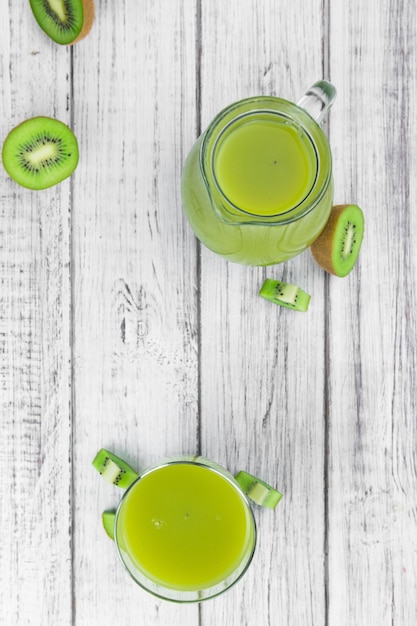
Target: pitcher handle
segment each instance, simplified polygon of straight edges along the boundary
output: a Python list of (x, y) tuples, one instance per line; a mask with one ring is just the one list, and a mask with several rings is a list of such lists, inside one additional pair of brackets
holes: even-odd
[(324, 117), (334, 102), (336, 95), (336, 89), (331, 83), (325, 80), (320, 80), (312, 85), (297, 103), (297, 105), (307, 111), (312, 118), (319, 124), (321, 123)]

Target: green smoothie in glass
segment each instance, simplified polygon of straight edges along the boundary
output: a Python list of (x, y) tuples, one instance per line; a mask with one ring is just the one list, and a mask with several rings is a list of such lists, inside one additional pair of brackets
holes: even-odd
[(243, 576), (251, 562), (255, 550), (257, 534), (255, 520), (249, 501), (268, 509), (275, 509), (281, 498), (281, 493), (260, 479), (244, 471), (239, 471), (235, 477), (215, 462), (198, 456), (184, 456), (167, 459), (139, 473), (124, 461), (106, 449), (100, 449), (93, 461), (93, 466), (107, 482), (126, 490), (116, 511), (105, 511), (102, 516), (104, 529), (115, 542), (121, 561), (134, 581), (144, 589), (161, 598), (178, 602), (200, 602), (216, 596), (227, 590)]
[(254, 547), (255, 531), (253, 517), (246, 500), (236, 484), (208, 466), (182, 462), (165, 465), (146, 474), (127, 493), (117, 517), (116, 532), (123, 559), (128, 561), (148, 579), (159, 585), (180, 591), (196, 591), (210, 588), (228, 579), (251, 554)]

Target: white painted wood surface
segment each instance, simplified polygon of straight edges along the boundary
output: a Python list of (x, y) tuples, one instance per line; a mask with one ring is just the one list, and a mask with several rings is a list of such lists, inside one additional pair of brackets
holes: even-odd
[[(416, 319), (417, 155), (417, 17), (414, 3), (336, 0), (282, 3), (271, 0), (98, 1), (91, 35), (71, 49), (54, 45), (37, 27), (28, 5), (3, 1), (0, 10), (0, 127), (2, 142), (9, 129), (27, 116), (52, 115), (71, 125), (80, 142), (80, 163), (73, 177), (53, 189), (37, 193), (17, 187), (0, 169), (0, 340), (1, 468), (0, 626), (93, 626), (113, 624), (155, 626), (369, 626), (412, 626), (417, 623), (417, 323)], [(339, 93), (326, 128), (334, 156), (335, 202), (356, 201), (365, 209), (366, 235), (358, 267), (345, 280), (326, 276), (307, 253), (269, 270), (231, 265), (198, 245), (182, 214), (179, 186), (182, 164), (196, 137), (224, 105), (250, 95), (272, 93), (295, 101), (321, 76), (332, 79)], [(100, 526), (100, 511), (116, 505), (120, 492), (102, 483), (90, 465), (95, 452), (105, 445), (140, 468), (170, 454), (202, 452), (234, 471), (245, 469), (278, 486), (285, 496), (276, 511), (256, 510), (259, 538), (256, 556), (245, 578), (224, 596), (198, 606), (180, 606), (153, 599), (126, 576)], [(307, 315), (279, 309), (256, 296), (265, 275), (294, 281), (313, 295)]]

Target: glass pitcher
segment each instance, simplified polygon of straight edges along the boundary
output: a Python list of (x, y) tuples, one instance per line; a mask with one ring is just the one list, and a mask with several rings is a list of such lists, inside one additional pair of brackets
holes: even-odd
[(115, 542), (120, 559), (133, 580), (144, 589), (161, 598), (178, 602), (199, 602), (216, 596), (228, 589), (242, 577), (251, 562), (256, 547), (256, 526), (249, 500), (273, 510), (281, 498), (281, 494), (264, 482), (245, 472), (240, 472), (234, 477), (217, 463), (198, 456), (184, 456), (171, 458), (138, 473), (122, 460), (107, 450), (101, 449), (92, 464), (108, 482), (126, 489), (116, 511), (103, 512), (103, 525), (108, 534)]
[(335, 98), (335, 88), (328, 82), (323, 80), (314, 84), (297, 104), (271, 96), (262, 96), (245, 99), (231, 105), (220, 112), (192, 148), (184, 165), (182, 177), (182, 199), (184, 211), (195, 234), (209, 249), (231, 261), (249, 265), (265, 266), (282, 262), (300, 253), (311, 245), (324, 228), (329, 216), (333, 199), (332, 158), (328, 140), (319, 125)]

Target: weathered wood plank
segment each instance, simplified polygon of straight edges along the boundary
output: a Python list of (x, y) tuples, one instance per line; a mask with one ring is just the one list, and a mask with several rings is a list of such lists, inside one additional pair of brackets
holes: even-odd
[[(142, 623), (150, 626), (212, 624), (388, 625), (411, 626), (417, 619), (416, 402), (416, 220), (413, 209), (416, 203), (416, 9), (412, 2), (391, 2), (257, 3), (253, 0), (119, 3), (102, 0), (91, 35), (72, 50), (54, 45), (37, 27), (28, 8), (4, 2), (0, 23), (0, 134), (32, 114), (53, 115), (70, 124), (72, 113), (82, 152), (74, 179), (42, 193), (20, 189), (0, 171), (0, 403), (3, 415), (0, 466), (2, 474), (0, 521), (4, 537), (0, 549), (0, 622), (9, 625)], [(179, 185), (182, 164), (197, 134), (223, 106), (249, 95), (267, 92), (296, 100), (328, 65), (339, 96), (331, 115), (330, 139), (334, 157), (336, 202), (356, 201), (366, 209), (366, 238), (358, 267), (347, 279), (326, 278), (307, 253), (281, 266), (265, 270), (229, 264), (203, 248), (200, 254), (180, 208)], [(277, 485), (285, 494), (276, 512), (256, 510), (260, 544), (248, 574), (227, 594), (199, 608), (160, 603), (137, 588), (125, 573), (100, 526), (100, 511), (116, 504), (121, 493), (103, 484), (90, 466), (94, 453), (104, 444), (140, 468), (168, 454), (196, 451), (201, 444), (202, 452), (235, 472), (244, 468)], [(296, 282), (314, 295), (307, 315), (278, 309), (256, 296), (265, 275)], [(71, 342), (73, 338), (74, 428), (71, 433)]]
[[(257, 510), (259, 541), (257, 554), (245, 578), (218, 600), (202, 607), (202, 624), (281, 624), (323, 625), (325, 612), (324, 581), (324, 506), (323, 491), (324, 437), (324, 377), (324, 278), (307, 253), (285, 264), (265, 270), (233, 265), (202, 248), (201, 330), (202, 334), (202, 448), (204, 454), (221, 462), (233, 472), (245, 469), (278, 486), (284, 493), (284, 499), (275, 512)], [(280, 3), (279, 11), (275, 2), (240, 1), (202, 3), (202, 44), (201, 97), (203, 130), (221, 108), (241, 98), (259, 94), (271, 94), (297, 101), (307, 88), (322, 76), (322, 3)], [(311, 308), (306, 315), (280, 309), (258, 297), (257, 292), (266, 276), (286, 279), (302, 286), (313, 295)]]
[(145, 624), (192, 625), (198, 622), (198, 607), (182, 607), (154, 599), (134, 584), (118, 560), (114, 545), (105, 537), (100, 520), (101, 511), (117, 504), (121, 492), (102, 483), (90, 464), (99, 447), (109, 447), (141, 469), (168, 455), (197, 451), (198, 373), (196, 278), (196, 243), (183, 218), (179, 193), (181, 166), (195, 132), (195, 77), (196, 21), (194, 0), (175, 4), (152, 0), (140, 3), (102, 2), (94, 28), (88, 40), (74, 50), (74, 84), (75, 126), (81, 139), (82, 161), (74, 186), (74, 312), (75, 316), (74, 355), (75, 394), (75, 536), (74, 549), (76, 624)]
[(366, 221), (366, 234), (359, 265), (346, 280), (330, 280), (329, 387), (330, 391), (329, 542), (329, 624), (412, 625), (417, 619), (417, 502), (415, 453), (417, 441), (416, 406), (416, 267), (417, 259), (414, 248), (417, 228), (414, 212), (417, 199), (414, 173), (416, 169), (415, 145), (417, 136), (416, 109), (416, 10), (413, 2), (345, 3), (334, 1), (331, 8), (331, 72), (339, 91), (339, 103), (332, 118), (331, 135), (335, 153), (335, 178), (339, 202), (352, 201), (364, 206)]
[[(71, 476), (70, 457), (70, 366), (69, 181), (46, 191), (34, 192), (21, 188), (7, 177), (5, 170), (1, 166), (0, 191), (0, 340), (1, 366), (0, 373), (1, 439), (0, 468), (3, 479), (0, 486), (2, 539), (0, 551), (0, 622), (7, 625), (71, 624), (71, 613), (70, 482)], [(53, 45), (37, 26), (27, 2), (24, 10), (15, 3), (3, 3), (0, 22), (0, 79), (1, 137), (5, 137), (10, 129), (25, 119), (37, 115), (49, 115), (69, 124), (71, 115), (68, 108), (70, 56), (68, 52)]]

